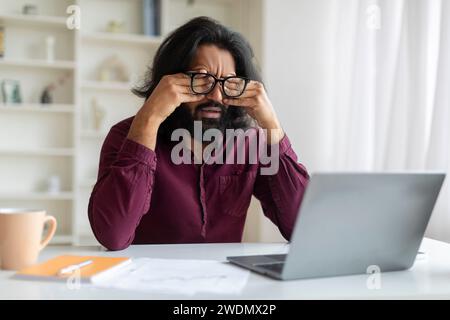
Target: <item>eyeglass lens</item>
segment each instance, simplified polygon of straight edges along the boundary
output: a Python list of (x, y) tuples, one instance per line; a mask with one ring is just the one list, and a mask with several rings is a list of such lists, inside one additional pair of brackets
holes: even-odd
[[(200, 94), (204, 94), (209, 93), (212, 89), (216, 81), (212, 75), (206, 74), (195, 74), (192, 78), (192, 89), (195, 93)], [(230, 97), (236, 97), (242, 94), (245, 88), (245, 79), (238, 77), (231, 77), (223, 81), (223, 90), (225, 94)]]

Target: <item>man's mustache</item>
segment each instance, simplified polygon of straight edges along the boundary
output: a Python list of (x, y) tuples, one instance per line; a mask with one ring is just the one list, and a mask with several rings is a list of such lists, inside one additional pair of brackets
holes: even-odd
[(209, 107), (215, 107), (220, 108), (220, 109), (223, 115), (227, 110), (227, 108), (223, 105), (214, 101), (210, 101), (205, 103), (204, 103), (197, 106), (195, 112), (199, 112), (203, 109)]

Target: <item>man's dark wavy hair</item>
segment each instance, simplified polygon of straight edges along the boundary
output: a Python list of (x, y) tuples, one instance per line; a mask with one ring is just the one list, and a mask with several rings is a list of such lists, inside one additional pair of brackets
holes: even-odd
[[(147, 99), (152, 93), (163, 76), (182, 72), (186, 72), (199, 46), (206, 44), (213, 44), (230, 52), (234, 59), (237, 75), (245, 77), (262, 82), (261, 76), (254, 62), (254, 56), (252, 48), (246, 39), (239, 33), (228, 28), (211, 18), (202, 16), (192, 19), (169, 34), (162, 43), (155, 54), (152, 65), (146, 71), (142, 85), (133, 89), (133, 93), (140, 97)], [(190, 114), (183, 108), (176, 108), (174, 112), (162, 123), (158, 131), (158, 136), (165, 141), (170, 141), (171, 134), (174, 129), (181, 128), (188, 126), (185, 119), (190, 119)], [(239, 107), (229, 106), (227, 114), (230, 120), (228, 126), (233, 129), (246, 129), (250, 127), (253, 122), (243, 107)]]

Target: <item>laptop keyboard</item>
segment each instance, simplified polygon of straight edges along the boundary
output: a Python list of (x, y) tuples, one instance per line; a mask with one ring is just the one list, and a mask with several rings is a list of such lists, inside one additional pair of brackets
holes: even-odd
[(286, 259), (287, 255), (285, 254), (274, 254), (270, 255), (264, 255), (264, 257), (273, 259), (275, 261), (280, 262), (284, 262)]
[(273, 262), (259, 263), (255, 263), (253, 266), (261, 268), (272, 271), (273, 272), (281, 273), (287, 256), (286, 254), (273, 254), (271, 255), (265, 255), (262, 257), (269, 258), (274, 261)]
[(256, 264), (255, 266), (275, 272), (281, 273), (284, 266), (284, 262), (279, 262), (275, 263), (261, 264)]

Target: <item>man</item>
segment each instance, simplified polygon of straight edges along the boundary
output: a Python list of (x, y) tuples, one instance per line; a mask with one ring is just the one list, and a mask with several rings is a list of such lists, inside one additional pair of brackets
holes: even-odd
[[(264, 213), (279, 229), (282, 235), (289, 240), (309, 176), (305, 168), (297, 162), (297, 157), (283, 131), (261, 82), (261, 78), (252, 61), (253, 53), (247, 41), (239, 34), (228, 29), (210, 18), (200, 17), (192, 20), (177, 29), (166, 38), (156, 53), (152, 67), (147, 73), (144, 85), (133, 91), (146, 101), (136, 115), (113, 126), (104, 142), (101, 152), (98, 179), (90, 198), (88, 213), (93, 232), (100, 243), (110, 250), (122, 250), (131, 244), (162, 243), (241, 242), (246, 215), (252, 195), (260, 200)], [(172, 140), (174, 132), (179, 128), (190, 133), (195, 133), (194, 121), (201, 121), (202, 134), (210, 129), (220, 133), (233, 129), (249, 132), (264, 132), (265, 144), (279, 163), (276, 172), (264, 175), (262, 171), (268, 164), (254, 163), (210, 163), (195, 156), (195, 147), (202, 138), (194, 137), (185, 144), (191, 154), (188, 158), (197, 161), (180, 163), (174, 160), (174, 152), (177, 142)], [(201, 140), (200, 151), (205, 151), (205, 143)], [(248, 150), (249, 138), (245, 145)]]

